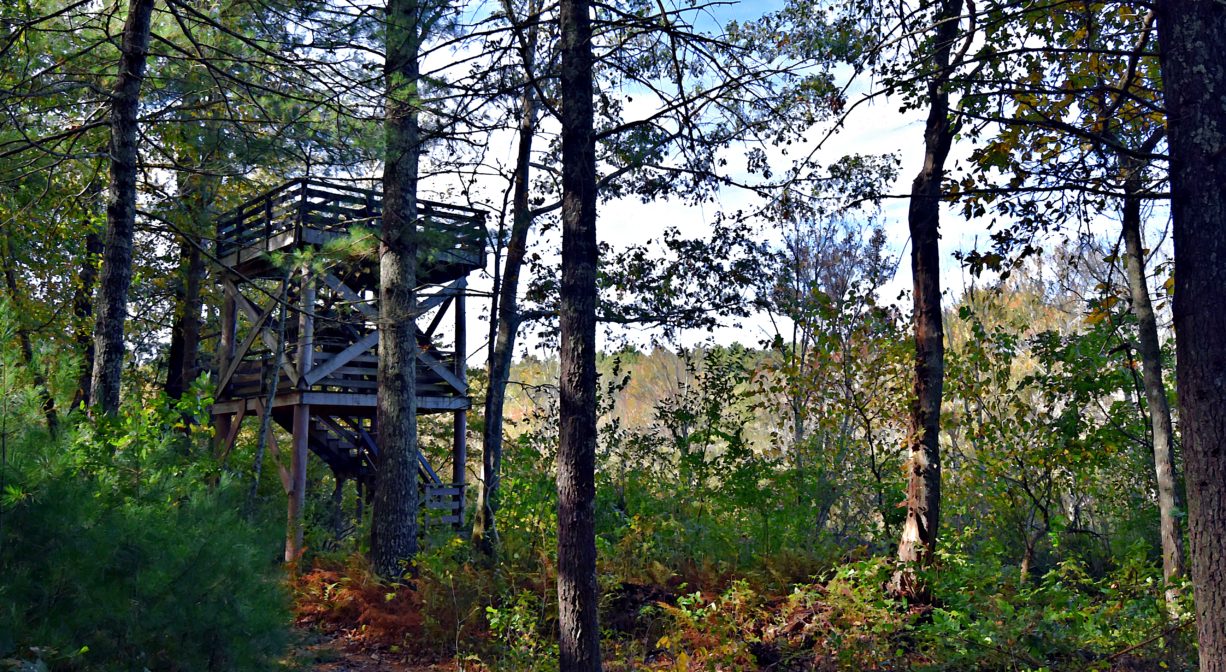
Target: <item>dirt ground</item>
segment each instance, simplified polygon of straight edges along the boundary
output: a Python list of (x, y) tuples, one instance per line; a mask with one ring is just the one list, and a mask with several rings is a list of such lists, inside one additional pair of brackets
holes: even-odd
[(414, 660), (392, 651), (378, 651), (362, 650), (343, 633), (329, 634), (316, 631), (306, 631), (302, 633), (304, 645), (300, 652), (301, 669), (311, 672), (457, 672), (461, 669), (453, 660), (442, 663)]

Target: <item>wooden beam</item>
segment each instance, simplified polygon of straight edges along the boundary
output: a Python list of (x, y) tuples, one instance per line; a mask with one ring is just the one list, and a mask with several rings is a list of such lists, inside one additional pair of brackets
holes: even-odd
[[(453, 472), (452, 481), (457, 491), (454, 495), (454, 503), (458, 520), (454, 522), (457, 528), (463, 525), (465, 506), (465, 485), (467, 478), (467, 414), (465, 410), (458, 410), (453, 413)], [(466, 357), (467, 351), (465, 281), (461, 284), (458, 292), (454, 298), (455, 326), (455, 375), (467, 388), (467, 376)]]
[(441, 484), (441, 480), (424, 455), (418, 449), (417, 454), (419, 465), (419, 469), (424, 476), (428, 479), (426, 486), (427, 488)]
[[(369, 320), (377, 323), (379, 315), (377, 309), (332, 273), (328, 273), (323, 278), (325, 284), (344, 298)], [(465, 285), (465, 279), (462, 278), (442, 286), (436, 293), (427, 296), (417, 304), (417, 314), (420, 315), (434, 308), (451, 299)]]
[(291, 488), (288, 499), (286, 540), (284, 560), (288, 563), (293, 563), (300, 559), (303, 548), (303, 526), (307, 480), (306, 468), (309, 453), (308, 442), (310, 405), (300, 404), (293, 408), (293, 435), (291, 459)]
[(301, 313), (299, 315), (298, 354), (296, 386), (300, 385), (307, 372), (313, 368), (314, 346), (314, 321), (316, 297), (315, 283), (311, 275), (309, 266), (304, 265), (301, 271), (300, 294)]
[[(238, 306), (254, 324), (259, 318), (260, 312), (253, 303), (234, 288), (236, 302)], [(290, 361), (282, 361), (282, 370), (288, 377), (294, 387), (298, 386), (298, 376), (295, 368)], [(264, 328), (254, 330), (259, 333), (265, 344), (271, 349), (275, 351), (277, 347), (276, 338)]]
[(458, 394), (463, 395), (467, 392), (465, 383), (438, 360), (425, 351), (418, 352), (418, 359), (424, 363), (427, 367), (455, 389)]
[(462, 287), (466, 284), (466, 278), (461, 278), (441, 287), (438, 292), (430, 295), (418, 303), (417, 310), (417, 315), (421, 315), (448, 300), (455, 295), (458, 291), (462, 291)]
[(340, 392), (327, 392), (307, 391), (302, 393), (304, 402), (314, 405), (331, 406), (375, 407), (376, 403), (376, 394), (360, 394)]
[(215, 392), (215, 397), (220, 398), (225, 388), (242, 362), (243, 357), (247, 354), (268, 318), (276, 308), (276, 303), (256, 320), (251, 330), (235, 352), (229, 359), (229, 362), (219, 380)]
[(379, 336), (378, 329), (369, 333), (364, 337), (341, 352), (336, 354), (332, 358), (308, 371), (305, 376), (305, 382), (308, 387), (312, 386), (341, 367), (351, 362), (357, 357), (377, 345)]
[(224, 463), (228, 456), (232, 451), (247, 410), (243, 407), (239, 407), (236, 412), (232, 414), (228, 413), (223, 415), (229, 416), (233, 415), (228, 431), (220, 445), (218, 453), (218, 461)]
[(418, 408), (422, 410), (452, 411), (456, 410), (467, 409), (471, 407), (471, 399), (465, 396), (451, 397), (442, 397), (436, 396), (426, 397), (418, 396)]
[(327, 273), (323, 278), (324, 283), (330, 288), (335, 291), (348, 301), (365, 317), (371, 321), (377, 323), (379, 315), (378, 310), (332, 273)]
[(437, 329), (452, 302), (455, 297), (448, 297), (423, 334), (427, 339), (431, 338)]
[[(289, 395), (279, 395), (274, 406), (292, 405), (300, 399), (302, 403), (308, 403), (312, 405), (360, 408), (375, 408), (377, 401), (376, 395), (372, 393), (358, 393), (306, 391), (299, 393), (295, 392)], [(471, 408), (471, 400), (466, 396), (419, 396), (417, 398), (419, 409), (429, 411), (451, 411)], [(295, 400), (288, 404), (282, 403), (281, 399), (287, 396)]]
[[(237, 412), (241, 408), (251, 412), (260, 406), (261, 400), (255, 397), (236, 399), (215, 403), (210, 407), (211, 413), (215, 415)], [(274, 408), (294, 405), (301, 402), (302, 393), (298, 391), (291, 391), (277, 394), (273, 403)]]

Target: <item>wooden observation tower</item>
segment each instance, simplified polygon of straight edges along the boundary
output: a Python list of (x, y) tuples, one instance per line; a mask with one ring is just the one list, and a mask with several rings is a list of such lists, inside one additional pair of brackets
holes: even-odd
[[(292, 434), (288, 468), (280, 460), (274, 433), (269, 431), (268, 450), (288, 496), (287, 561), (300, 555), (308, 452), (313, 452), (332, 469), (338, 486), (333, 498), (340, 499), (344, 482), (354, 481), (360, 501), (372, 491), (379, 463), (376, 418), (378, 318), (378, 261), (328, 243), (343, 240), (360, 228), (378, 231), (381, 209), (379, 192), (313, 179), (297, 179), (252, 199), (224, 218), (218, 226), (217, 255), (222, 267), (221, 335), (217, 356), (218, 382), (212, 412), (222, 455), (232, 450), (244, 419), (259, 424), (269, 406), (271, 420)], [(465, 367), (465, 294), (467, 274), (483, 266), (485, 233), (482, 211), (420, 200), (419, 204), (417, 401), (419, 413), (453, 413), (452, 468), (447, 481), (421, 456), (420, 473), (431, 521), (459, 526), (463, 523), (466, 451), (466, 411), (470, 408)], [(438, 342), (439, 327), (449, 315), (455, 320), (453, 349), (444, 351)], [(294, 254), (309, 249), (315, 254)]]

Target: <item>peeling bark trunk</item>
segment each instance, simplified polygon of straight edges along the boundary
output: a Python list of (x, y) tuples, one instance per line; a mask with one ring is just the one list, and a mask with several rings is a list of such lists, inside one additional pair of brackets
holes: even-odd
[(385, 165), (383, 180), (383, 217), (380, 249), (379, 342), (377, 419), (380, 462), (374, 497), (370, 553), (374, 570), (383, 577), (396, 578), (405, 575), (418, 549), (418, 437), (415, 369), (417, 346), (415, 333), (418, 169), (420, 145), (417, 110), (418, 58), (423, 9), (417, 0), (388, 0), (386, 11), (386, 57), (384, 72), (386, 84)]
[(1226, 671), (1226, 553), (1226, 111), (1221, 100), (1226, 90), (1226, 4), (1212, 0), (1169, 0), (1157, 4), (1160, 53), (1168, 123), (1175, 260), (1174, 320), (1177, 350), (1177, 380), (1188, 505), (1188, 519), (1201, 671), (1210, 672)]
[[(521, 98), (521, 111), (515, 179), (512, 203), (513, 220), (498, 297), (496, 333), (488, 361), (488, 389), (485, 401), (485, 423), (482, 448), (482, 475), (472, 533), (472, 538), (477, 548), (488, 557), (495, 557), (497, 541), (496, 517), (501, 468), (505, 397), (520, 320), (517, 294), (532, 218), (530, 200), (530, 178), (532, 147), (537, 121), (535, 92), (530, 83), (526, 83)], [(538, 30), (534, 27), (529, 30), (522, 53), (525, 71), (532, 75)]]
[(1027, 584), (1031, 568), (1035, 554), (1035, 550), (1034, 546), (1028, 539), (1027, 541), (1019, 569), (1019, 584), (1023, 586)]
[(132, 277), (132, 253), (134, 234), (139, 153), (137, 132), (140, 95), (146, 68), (154, 0), (130, 0), (128, 14), (123, 31), (117, 80), (111, 95), (110, 173), (107, 200), (107, 224), (97, 302), (95, 334), (95, 355), (91, 385), (91, 401), (103, 414), (115, 414), (119, 408), (124, 339), (128, 295)]
[(560, 375), (560, 442), (557, 460), (558, 514), (558, 576), (560, 653), (559, 660), (561, 672), (588, 672), (601, 670), (594, 519), (596, 426), (595, 310), (597, 257), (595, 143), (593, 129), (593, 63), (589, 6), (587, 0), (562, 0), (559, 7), (561, 50), (559, 95), (561, 99), (562, 145), (562, 217), (563, 239), (560, 319), (561, 370)]
[(1178, 595), (1172, 583), (1184, 574), (1183, 562), (1182, 532), (1178, 518), (1179, 503), (1177, 488), (1178, 476), (1175, 469), (1172, 420), (1164, 383), (1157, 325), (1145, 274), (1145, 258), (1141, 234), (1141, 199), (1133, 194), (1140, 192), (1140, 185), (1129, 179), (1123, 210), (1122, 225), (1128, 281), (1132, 298), (1132, 308), (1138, 322), (1138, 349), (1142, 363), (1142, 375), (1152, 431), (1152, 445), (1158, 498), (1164, 577), (1168, 610), (1173, 610)]
[[(940, 6), (933, 57), (934, 72), (928, 86), (929, 112), (925, 129), (925, 150), (923, 166), (913, 182), (908, 217), (912, 249), (911, 256), (914, 310), (913, 320), (915, 347), (914, 399), (911, 407), (906, 517), (898, 550), (898, 558), (903, 564), (925, 566), (931, 562), (936, 547), (939, 521), (941, 475), (941, 458), (939, 444), (940, 416), (944, 372), (940, 277), (939, 224), (944, 166), (955, 130), (950, 118), (949, 94), (945, 89), (962, 6), (962, 0), (945, 0)], [(896, 593), (919, 602), (929, 601), (928, 589), (907, 566), (895, 576), (894, 589)]]

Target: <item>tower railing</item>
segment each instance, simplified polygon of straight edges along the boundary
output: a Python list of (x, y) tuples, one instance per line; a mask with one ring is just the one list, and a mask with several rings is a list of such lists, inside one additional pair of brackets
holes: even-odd
[[(311, 178), (296, 178), (242, 204), (217, 225), (217, 256), (233, 267), (242, 262), (241, 253), (248, 252), (251, 257), (298, 243), (322, 244), (359, 226), (373, 228), (378, 226), (382, 216), (381, 193), (376, 190)], [(426, 200), (418, 200), (419, 263), (426, 267), (439, 267), (454, 264), (479, 265), (485, 242), (484, 213), (478, 209)]]

